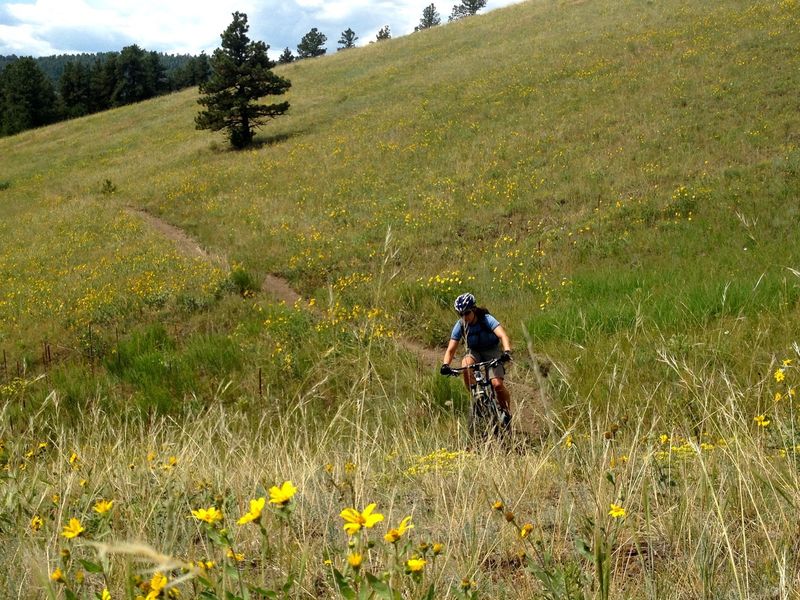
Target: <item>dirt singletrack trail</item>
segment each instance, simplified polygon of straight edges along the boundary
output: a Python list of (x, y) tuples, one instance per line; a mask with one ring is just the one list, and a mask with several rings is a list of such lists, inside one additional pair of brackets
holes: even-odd
[[(547, 392), (544, 388), (543, 382), (547, 375), (547, 369), (536, 366), (540, 371), (538, 389), (522, 382), (514, 381), (513, 368), (506, 382), (512, 394), (512, 409), (514, 413), (514, 428), (533, 437), (540, 437), (544, 431), (544, 404), (547, 400)], [(140, 218), (165, 237), (174, 242), (178, 249), (187, 255), (208, 260), (222, 267), (229, 268), (227, 258), (209, 252), (195, 239), (185, 231), (171, 224), (143, 209), (127, 206), (125, 211)], [(402, 337), (395, 337), (397, 344), (417, 358), (419, 371), (439, 371), (444, 350), (427, 347), (413, 340)], [(262, 292), (281, 302), (292, 305), (305, 299), (285, 279), (273, 274), (267, 274), (261, 285)], [(322, 311), (315, 310), (315, 316), (322, 317)]]
[(209, 252), (196, 240), (185, 231), (171, 224), (143, 209), (129, 206), (127, 206), (123, 209), (130, 215), (137, 217), (145, 222), (156, 231), (161, 234), (166, 238), (174, 242), (178, 249), (185, 254), (192, 257), (201, 258), (222, 266), (228, 267), (228, 262), (226, 258)]

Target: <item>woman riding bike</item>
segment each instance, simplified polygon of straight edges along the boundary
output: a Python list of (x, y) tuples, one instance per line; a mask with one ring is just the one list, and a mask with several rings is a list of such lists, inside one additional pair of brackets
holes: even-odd
[[(453, 328), (440, 371), (443, 376), (453, 374), (450, 364), (461, 340), (465, 340), (466, 352), (462, 360), (462, 367), (499, 358), (503, 364), (511, 360), (511, 344), (507, 334), (496, 318), (491, 315), (486, 308), (478, 307), (474, 296), (470, 293), (465, 293), (458, 296), (453, 305), (460, 317)], [(500, 407), (511, 418), (510, 393), (503, 383), (505, 371), (502, 363), (497, 365), (489, 369), (489, 376)], [(475, 383), (471, 369), (464, 369), (463, 374), (468, 391)]]

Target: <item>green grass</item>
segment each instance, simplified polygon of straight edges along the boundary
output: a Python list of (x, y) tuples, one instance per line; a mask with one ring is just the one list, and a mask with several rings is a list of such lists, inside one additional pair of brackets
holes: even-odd
[[(84, 519), (95, 542), (143, 541), (174, 557), (226, 561), (223, 551), (189, 516), (192, 509), (218, 505), (248, 556), (245, 579), (273, 586), (289, 572), (298, 578), (292, 597), (337, 596), (326, 556), (354, 583), (338, 513), (376, 500), (393, 525), (414, 513), (414, 542), (442, 540), (447, 554), (416, 583), (380, 548), (369, 555), (364, 572), (389, 571), (407, 596), (457, 597), (461, 578), (476, 579), (479, 597), (566, 597), (560, 577), (590, 596), (608, 588), (611, 597), (789, 597), (796, 592), (796, 414), (800, 184), (800, 120), (794, 93), (800, 83), (800, 13), (796, 1), (530, 2), (368, 47), (279, 68), (292, 81), (290, 113), (264, 127), (251, 150), (231, 152), (220, 136), (194, 130), (196, 89), (0, 140), (0, 348), (7, 354), (0, 373), (2, 533), (15, 541), (2, 549), (6, 596), (42, 597), (57, 564), (74, 576), (79, 563), (57, 557), (65, 545), (84, 560), (97, 560), (90, 545), (74, 547), (58, 534), (72, 515)], [(503, 321), (517, 350), (510, 377), (519, 428), (530, 433), (512, 454), (470, 447), (464, 435), (466, 396), (458, 381), (442, 379), (395, 341), (400, 336), (440, 348), (453, 324), (452, 299), (469, 289)], [(293, 533), (269, 522), (300, 563), (277, 561), (268, 549), (279, 543), (231, 522), (257, 497), (287, 478), (301, 487)], [(108, 583), (114, 598), (132, 595), (124, 557), (113, 553), (102, 577), (91, 572), (80, 597), (90, 597)], [(189, 256), (131, 208), (147, 211), (189, 233), (217, 260)], [(305, 299), (287, 307), (259, 290), (267, 272), (285, 276)], [(535, 529), (527, 543), (490, 508), (499, 497)], [(118, 509), (108, 524), (91, 509), (99, 498), (114, 498)], [(621, 523), (607, 516), (610, 502), (625, 505), (629, 516)], [(537, 379), (536, 359), (553, 361), (548, 379)], [(227, 591), (238, 581), (227, 571), (215, 576)], [(29, 524), (36, 514), (46, 522), (38, 533)], [(69, 462), (72, 451), (82, 457), (80, 470)], [(790, 359), (783, 382), (775, 374)]]

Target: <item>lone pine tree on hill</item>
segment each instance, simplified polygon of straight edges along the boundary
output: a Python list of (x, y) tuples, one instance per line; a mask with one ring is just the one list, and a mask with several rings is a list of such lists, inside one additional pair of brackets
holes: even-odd
[(290, 81), (275, 74), (270, 70), (276, 65), (267, 56), (268, 45), (260, 41), (251, 41), (247, 35), (249, 28), (246, 14), (234, 12), (232, 24), (221, 34), (222, 47), (215, 50), (210, 60), (212, 75), (209, 81), (200, 85), (201, 96), (197, 102), (208, 108), (196, 116), (196, 128), (217, 131), (226, 129), (231, 145), (236, 148), (244, 148), (252, 143), (255, 129), (263, 125), (267, 119), (281, 115), (289, 109), (289, 102), (265, 105), (256, 102), (265, 96), (284, 94), (291, 86)]
[(355, 47), (355, 43), (358, 38), (355, 33), (350, 27), (342, 32), (341, 36), (338, 42), (339, 46), (340, 46), (337, 51), (339, 51)]
[(448, 20), (453, 21), (465, 17), (474, 15), (480, 10), (486, 6), (487, 0), (463, 0), (458, 4), (453, 6), (452, 13)]
[(297, 47), (298, 58), (308, 58), (325, 55), (326, 51), (325, 44), (328, 38), (315, 27), (303, 36)]
[(295, 57), (289, 48), (285, 47), (284, 51), (283, 51), (278, 60), (278, 64), (287, 64), (293, 62), (295, 59)]
[(441, 25), (441, 18), (433, 3), (430, 3), (423, 11), (419, 25), (415, 27), (415, 31), (418, 31), (436, 26)]

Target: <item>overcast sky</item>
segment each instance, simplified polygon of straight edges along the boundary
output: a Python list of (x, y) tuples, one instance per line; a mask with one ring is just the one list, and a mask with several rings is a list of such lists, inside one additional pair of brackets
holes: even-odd
[[(419, 22), (423, 10), (432, 0), (103, 0), (0, 0), (0, 55), (39, 56), (87, 52), (116, 51), (134, 43), (145, 49), (168, 53), (197, 54), (204, 50), (209, 53), (220, 45), (220, 34), (230, 23), (234, 10), (248, 14), (251, 39), (264, 41), (271, 47), (270, 54), (275, 59), (286, 46), (294, 52), (302, 36), (314, 26), (326, 35), (328, 52), (335, 52), (342, 32), (349, 27), (358, 35), (357, 46), (371, 42), (380, 28), (388, 24), (393, 37), (410, 33)], [(433, 1), (444, 23), (459, 0)], [(483, 12), (520, 1), (516, 0), (489, 0)]]

